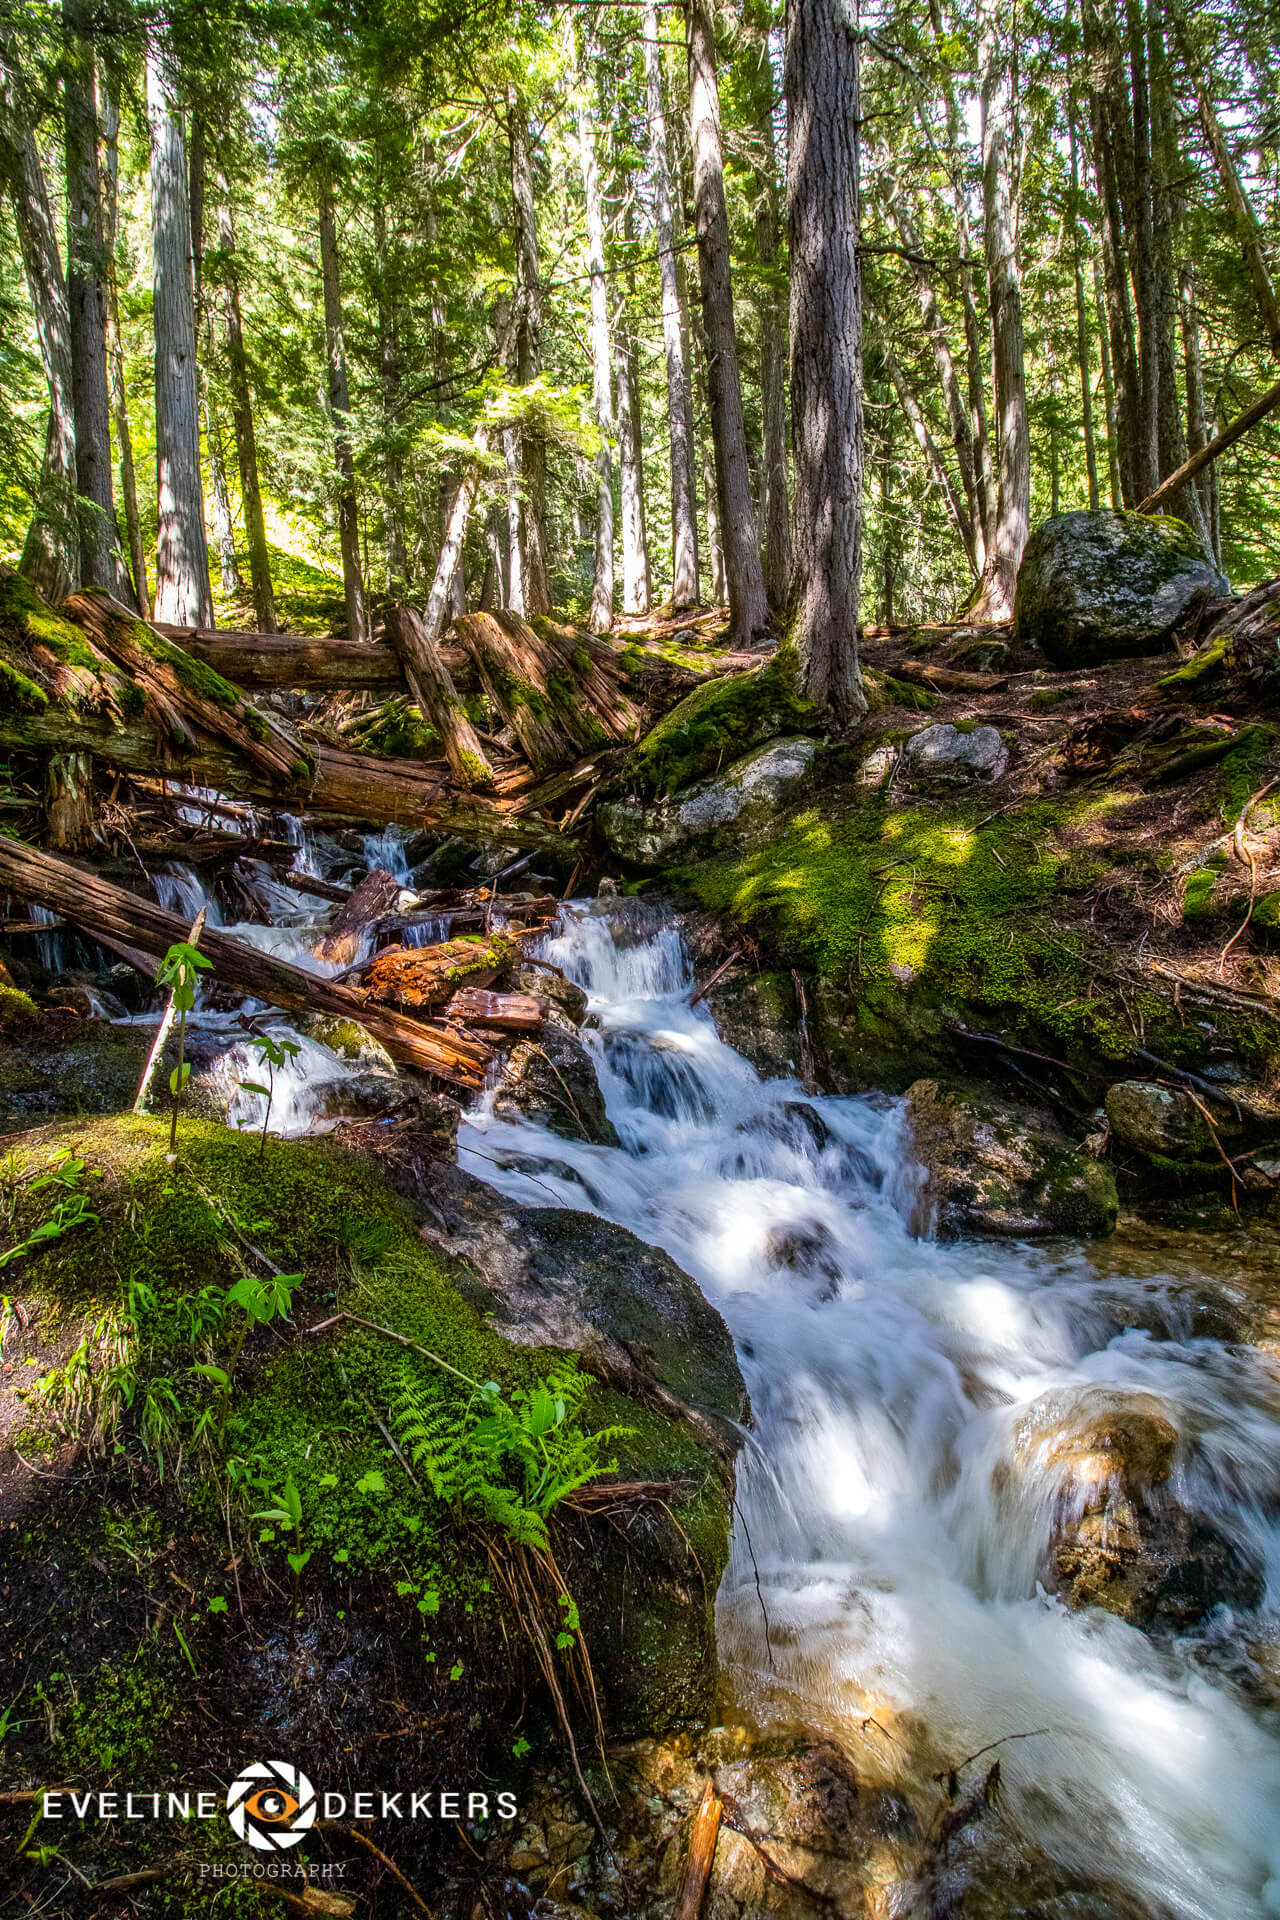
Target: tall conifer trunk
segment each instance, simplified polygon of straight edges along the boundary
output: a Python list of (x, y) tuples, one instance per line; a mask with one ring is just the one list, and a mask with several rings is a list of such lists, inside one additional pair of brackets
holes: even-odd
[(724, 552), (731, 635), (739, 644), (748, 642), (768, 625), (768, 609), (750, 481), (733, 304), (729, 228), (724, 182), (719, 99), (715, 54), (712, 0), (687, 0), (686, 14), (694, 204), (698, 246), (702, 311), (707, 348), (707, 377), (721, 537)]
[(329, 392), (338, 483), (338, 516), (347, 621), (350, 638), (359, 641), (369, 637), (363, 569), (360, 548), (358, 500), (350, 423), (350, 401), (333, 187), (330, 173), (323, 169), (318, 180), (318, 208)]
[(795, 640), (802, 691), (839, 722), (853, 721), (867, 710), (858, 661), (858, 619), (862, 558), (863, 447), (859, 171), (859, 53), (840, 0), (791, 0), (784, 83), (788, 114), (787, 200), (791, 280), (791, 388), (795, 486)]
[(200, 463), (199, 406), (191, 267), (192, 253), (185, 140), (169, 55), (154, 39), (146, 51), (147, 101), (151, 140), (152, 244), (153, 249), (158, 533), (155, 612), (157, 620), (181, 626), (209, 627), (213, 621)]

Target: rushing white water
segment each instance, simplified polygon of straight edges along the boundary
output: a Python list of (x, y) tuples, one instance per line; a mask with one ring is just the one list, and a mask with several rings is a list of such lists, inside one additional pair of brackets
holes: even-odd
[[(733, 1329), (756, 1420), (739, 1465), (740, 1526), (717, 1606), (721, 1652), (739, 1707), (757, 1717), (836, 1730), (896, 1716), (946, 1762), (1008, 1735), (1036, 1733), (999, 1749), (1008, 1808), (1028, 1838), (1073, 1871), (1127, 1885), (1156, 1912), (1201, 1920), (1254, 1920), (1280, 1913), (1280, 1731), (1232, 1685), (1231, 1652), (1246, 1637), (1274, 1638), (1280, 1581), (1280, 1392), (1273, 1366), (1260, 1352), (1190, 1335), (1175, 1287), (1096, 1274), (1085, 1253), (976, 1242), (940, 1245), (914, 1235), (918, 1183), (897, 1102), (806, 1096), (797, 1082), (762, 1082), (688, 1000), (691, 980), (676, 932), (620, 928), (604, 909), (571, 907), (544, 952), (587, 990), (600, 1028), (590, 1036), (620, 1150), (564, 1141), (530, 1124), (497, 1121), (483, 1102), (460, 1134), (460, 1164), (528, 1204), (590, 1207), (666, 1249), (700, 1282)], [(1224, 1606), (1193, 1636), (1161, 1642), (1101, 1611), (1072, 1612), (1038, 1586), (1062, 1492), (1043, 1449), (1019, 1447), (1018, 1426), (1045, 1399), (1060, 1424), (1101, 1385), (1154, 1394), (1180, 1436), (1171, 1489), (1252, 1551), (1269, 1575), (1262, 1615), (1234, 1620)]]

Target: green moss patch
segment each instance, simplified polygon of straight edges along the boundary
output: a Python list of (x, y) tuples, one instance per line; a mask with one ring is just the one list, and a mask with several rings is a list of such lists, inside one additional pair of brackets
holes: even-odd
[(783, 647), (762, 667), (696, 687), (662, 718), (632, 753), (620, 784), (628, 790), (655, 796), (665, 796), (743, 756), (750, 748), (784, 732), (812, 731), (814, 709), (796, 693), (796, 662), (793, 650)]

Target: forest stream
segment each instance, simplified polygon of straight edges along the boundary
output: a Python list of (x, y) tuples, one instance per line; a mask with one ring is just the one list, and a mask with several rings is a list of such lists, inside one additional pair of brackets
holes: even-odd
[[(921, 1183), (900, 1099), (817, 1095), (793, 1079), (762, 1079), (691, 999), (693, 979), (679, 924), (648, 905), (616, 898), (566, 903), (542, 953), (590, 996), (587, 1034), (618, 1147), (567, 1140), (530, 1121), (495, 1118), (490, 1092), (474, 1103), (458, 1136), (458, 1164), (521, 1204), (589, 1209), (664, 1249), (697, 1281), (731, 1328), (754, 1413), (738, 1462), (737, 1526), (717, 1605), (722, 1717), (764, 1736), (782, 1727), (881, 1750), (883, 1774), (927, 1794), (929, 1769), (996, 1754), (1007, 1813), (1019, 1837), (1066, 1872), (1132, 1893), (1138, 1912), (1224, 1920), (1280, 1913), (1280, 1844), (1269, 1818), (1280, 1791), (1280, 1737), (1247, 1681), (1249, 1664), (1276, 1660), (1271, 1600), (1247, 1623), (1220, 1605), (1195, 1630), (1159, 1638), (1096, 1608), (1073, 1613), (1039, 1583), (1066, 1507), (1086, 1501), (1053, 1442), (1100, 1393), (1138, 1395), (1177, 1431), (1171, 1495), (1210, 1520), (1271, 1585), (1280, 1577), (1280, 1407), (1266, 1354), (1195, 1330), (1187, 1300), (1213, 1279), (1202, 1247), (1144, 1246), (1132, 1231), (1100, 1254), (1064, 1241), (1034, 1246), (968, 1238), (945, 1244), (921, 1231)], [(271, 1129), (298, 1134), (311, 1123), (314, 1087), (354, 1070), (326, 1048), (305, 1040), (277, 1079)], [(294, 912), (291, 926), (241, 925), (238, 935), (310, 965), (315, 923)], [(200, 882), (180, 869), (156, 876), (156, 889), (185, 914), (201, 904)], [(366, 859), (405, 872), (396, 834), (370, 839)], [(242, 1091), (230, 1108), (233, 1125), (261, 1126), (262, 1097)]]

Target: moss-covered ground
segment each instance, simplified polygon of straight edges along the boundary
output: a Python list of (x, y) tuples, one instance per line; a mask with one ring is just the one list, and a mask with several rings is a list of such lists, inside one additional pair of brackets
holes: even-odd
[[(199, 1120), (183, 1120), (173, 1161), (165, 1124), (128, 1115), (62, 1123), (10, 1138), (0, 1168), (0, 1251), (23, 1248), (0, 1275), (5, 1407), (0, 1436), (0, 1619), (14, 1682), (0, 1705), (0, 1744), (9, 1781), (145, 1788), (222, 1783), (269, 1746), (331, 1788), (512, 1784), (528, 1747), (545, 1753), (557, 1738), (524, 1633), (500, 1579), (515, 1549), (457, 1490), (439, 1498), (427, 1468), (394, 1444), (405, 1393), (437, 1415), (446, 1434), (465, 1430), (484, 1382), (517, 1408), (565, 1357), (509, 1343), (491, 1327), (464, 1272), (422, 1238), (420, 1213), (390, 1187), (378, 1161), (325, 1143), (258, 1141)], [(566, 1512), (552, 1520), (556, 1559), (580, 1608), (606, 1713), (615, 1697), (655, 1727), (696, 1713), (715, 1672), (708, 1645), (711, 1602), (727, 1550), (726, 1491), (717, 1463), (691, 1431), (613, 1389), (591, 1382), (574, 1418), (583, 1434), (620, 1427), (601, 1460), (625, 1478), (677, 1482), (670, 1515), (639, 1516), (625, 1531)], [(174, 1853), (172, 1831), (70, 1825), (28, 1837), (23, 1873), (38, 1899), (59, 1870), (38, 1848), (57, 1844), (91, 1880)], [(147, 1912), (204, 1913), (192, 1862), (229, 1848), (221, 1821), (183, 1838), (184, 1867), (159, 1885)], [(398, 1854), (437, 1874), (463, 1871), (467, 1848), (412, 1835)], [(234, 1289), (282, 1275), (286, 1311), (249, 1326)], [(672, 1545), (706, 1590), (678, 1604), (655, 1569)], [(34, 1238), (61, 1205), (89, 1216), (52, 1238)], [(8, 1807), (19, 1843), (32, 1807)]]

